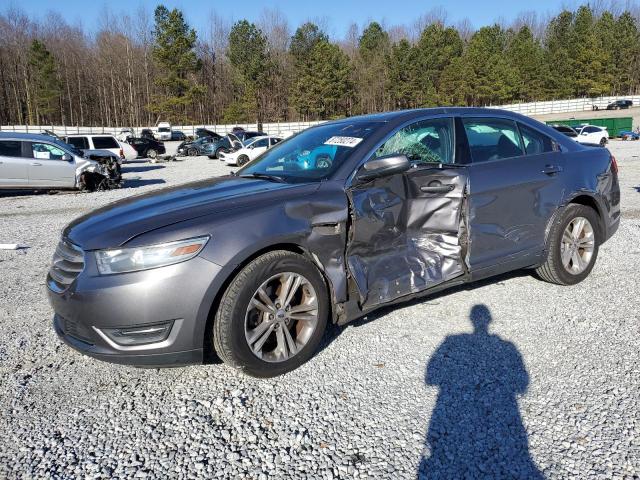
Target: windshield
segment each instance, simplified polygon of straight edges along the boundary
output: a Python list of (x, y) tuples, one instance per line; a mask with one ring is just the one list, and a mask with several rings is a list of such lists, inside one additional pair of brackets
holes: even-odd
[(343, 122), (336, 124), (323, 125), (306, 130), (278, 144), (267, 151), (238, 172), (238, 175), (262, 174), (277, 176), (287, 181), (318, 181), (326, 179), (338, 169), (349, 157), (357, 145), (379, 128), (383, 124), (376, 122), (366, 122), (348, 123)]
[(159, 127), (158, 130), (160, 132), (170, 132), (170, 128), (166, 127)]

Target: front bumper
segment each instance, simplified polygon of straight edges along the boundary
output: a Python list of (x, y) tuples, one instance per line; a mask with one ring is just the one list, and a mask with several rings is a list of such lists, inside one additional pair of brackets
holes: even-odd
[[(219, 275), (221, 267), (200, 257), (178, 264), (145, 271), (104, 276), (98, 275), (93, 255), (85, 254), (86, 266), (65, 292), (59, 293), (47, 288), (49, 299), (54, 311), (54, 328), (59, 337), (68, 345), (85, 354), (107, 362), (144, 366), (175, 366), (198, 363), (202, 363), (208, 314), (216, 288), (221, 282)], [(168, 335), (159, 341), (128, 344), (115, 340), (111, 333), (115, 329), (129, 329), (164, 324), (172, 325)]]

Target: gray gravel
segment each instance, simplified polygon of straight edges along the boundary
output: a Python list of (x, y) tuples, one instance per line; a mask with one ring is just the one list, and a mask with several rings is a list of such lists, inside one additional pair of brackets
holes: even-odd
[[(426, 477), (457, 478), (463, 477), (632, 478), (640, 477), (640, 315), (639, 310), (640, 142), (610, 144), (619, 161), (624, 217), (618, 234), (600, 250), (599, 260), (589, 279), (577, 286), (564, 288), (544, 283), (522, 272), (379, 312), (372, 318), (328, 331), (324, 347), (309, 363), (289, 374), (273, 380), (253, 380), (219, 364), (176, 369), (146, 370), (101, 363), (73, 352), (57, 339), (51, 327), (51, 312), (44, 293), (44, 277), (61, 228), (75, 217), (119, 198), (166, 186), (228, 172), (229, 168), (203, 157), (167, 164), (134, 163), (124, 170), (129, 187), (116, 191), (88, 194), (0, 195), (0, 241), (30, 244), (27, 251), (0, 251), (0, 478), (169, 478), (415, 478), (420, 469)], [(491, 314), (488, 334), (482, 331)]]

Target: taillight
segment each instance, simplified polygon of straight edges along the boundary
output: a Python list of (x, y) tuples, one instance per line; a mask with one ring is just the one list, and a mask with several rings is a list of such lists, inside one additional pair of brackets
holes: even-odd
[(618, 167), (617, 162), (614, 156), (612, 154), (611, 156), (611, 171), (617, 174), (618, 172)]
[(123, 150), (123, 148), (121, 148), (119, 152), (120, 158), (123, 159), (125, 158)]

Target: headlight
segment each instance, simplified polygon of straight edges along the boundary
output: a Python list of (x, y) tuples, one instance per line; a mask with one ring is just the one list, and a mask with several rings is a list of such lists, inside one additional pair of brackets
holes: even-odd
[(188, 260), (196, 256), (204, 247), (209, 239), (208, 235), (174, 242), (141, 247), (101, 250), (95, 252), (96, 259), (99, 272), (103, 275), (137, 271), (175, 264)]

